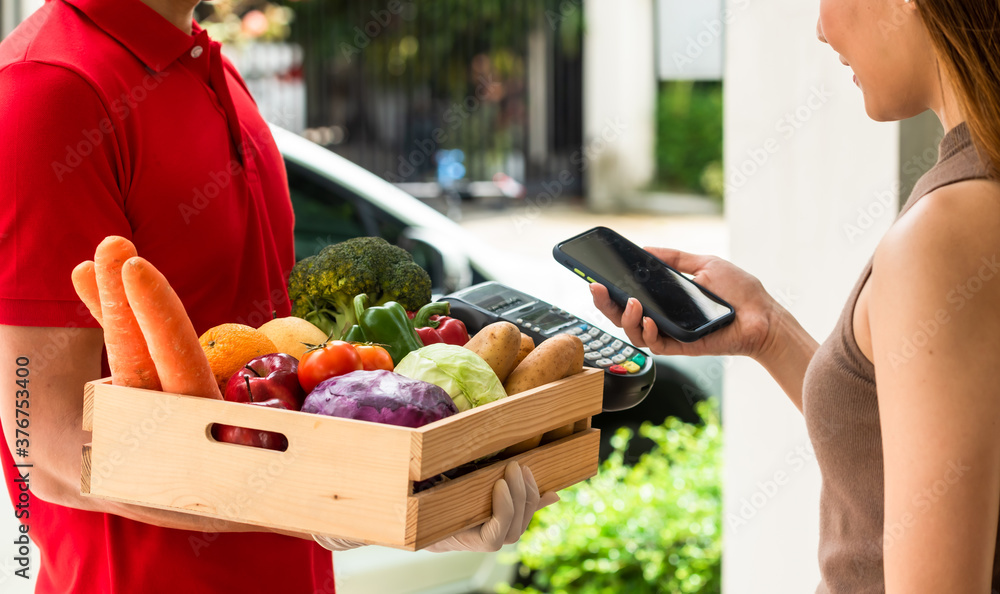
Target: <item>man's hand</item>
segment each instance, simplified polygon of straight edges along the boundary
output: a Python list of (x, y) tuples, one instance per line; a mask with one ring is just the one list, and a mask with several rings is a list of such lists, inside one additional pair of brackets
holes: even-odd
[(560, 497), (552, 492), (540, 496), (537, 485), (529, 468), (522, 468), (514, 461), (507, 465), (504, 478), (494, 483), (493, 496), (493, 516), (480, 526), (469, 529), (430, 546), (426, 550), (433, 552), (463, 551), (496, 552), (505, 544), (515, 543), (526, 530), (535, 512), (540, 509), (558, 501)]

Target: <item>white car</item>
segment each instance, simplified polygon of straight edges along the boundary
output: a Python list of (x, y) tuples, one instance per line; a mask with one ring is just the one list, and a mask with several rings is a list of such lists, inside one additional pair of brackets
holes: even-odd
[[(295, 239), (298, 258), (310, 256), (326, 245), (359, 236), (379, 236), (410, 251), (414, 257), (431, 275), (435, 294), (445, 294), (484, 281), (493, 280), (531, 294), (608, 330), (627, 342), (625, 335), (602, 318), (579, 283), (567, 282), (568, 273), (547, 254), (527, 262), (494, 250), (444, 215), (376, 175), (294, 133), (272, 125), (271, 130), (285, 161), (296, 220)], [(498, 554), (470, 553), (414, 553), (378, 547), (366, 547), (334, 555), (338, 594), (454, 594), (494, 591), (494, 586), (513, 577), (514, 567), (500, 563)], [(657, 378), (650, 395), (641, 405), (626, 411), (602, 414), (594, 418), (594, 426), (602, 429), (602, 456), (608, 447), (606, 439), (617, 426), (637, 427), (643, 420), (661, 421), (669, 413), (694, 422), (693, 401), (718, 392), (718, 385), (706, 386), (704, 379), (694, 380), (698, 367), (705, 369), (711, 361), (680, 358), (655, 358)]]

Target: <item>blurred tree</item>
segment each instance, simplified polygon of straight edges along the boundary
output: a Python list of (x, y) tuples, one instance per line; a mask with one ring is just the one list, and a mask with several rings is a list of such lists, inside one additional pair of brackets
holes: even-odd
[(721, 591), (722, 511), (721, 493), (722, 441), (716, 402), (710, 401), (697, 405), (705, 424), (692, 426), (670, 416), (662, 426), (642, 425), (639, 434), (652, 440), (656, 446), (630, 467), (623, 460), (632, 433), (622, 428), (611, 441), (615, 449), (594, 478), (560, 492), (561, 502), (540, 511), (517, 547), (525, 585), (501, 587), (500, 593), (542, 594), (600, 594), (624, 592), (631, 594), (717, 593)]
[(703, 193), (722, 199), (723, 100), (723, 84), (717, 82), (667, 81), (660, 84), (657, 100), (656, 161), (657, 168), (656, 185), (667, 190), (694, 193)]
[(240, 44), (250, 41), (263, 41), (267, 42), (282, 41), (288, 38), (291, 30), (290, 26), (295, 14), (291, 8), (280, 4), (259, 0), (217, 0), (213, 3), (200, 3), (196, 16), (201, 26), (207, 30), (211, 38), (222, 43)]
[[(463, 183), (509, 176), (534, 189), (574, 166), (572, 157), (582, 147), (582, 0), (436, 0), (429, 2), (390, 0), (219, 0), (199, 6), (200, 21), (214, 38), (235, 44), (251, 41), (288, 41), (302, 48), (302, 75), (306, 86), (306, 135), (357, 163), (393, 181), (437, 181), (445, 186), (437, 161), (439, 151), (461, 150)], [(563, 189), (567, 195), (582, 191), (582, 175), (574, 175), (574, 183)], [(545, 145), (533, 145), (529, 156), (529, 137)], [(536, 127), (545, 133), (531, 135)]]
[[(296, 12), (288, 39), (304, 49), (303, 73), (307, 86), (308, 127), (337, 129), (331, 149), (392, 181), (445, 181), (437, 165), (437, 151), (461, 150), (463, 181), (492, 180), (496, 174), (508, 175), (522, 183), (538, 185), (560, 175), (582, 145), (581, 52), (583, 13), (581, 0), (437, 0), (430, 2), (392, 0), (272, 0)], [(543, 128), (544, 151), (527, 156), (531, 128)], [(580, 191), (582, 182), (578, 182), (565, 193)]]

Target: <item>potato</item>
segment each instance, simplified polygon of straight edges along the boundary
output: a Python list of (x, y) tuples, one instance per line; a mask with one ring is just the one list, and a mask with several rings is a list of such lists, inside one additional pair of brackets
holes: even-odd
[(529, 336), (521, 332), (521, 340), (520, 349), (514, 362), (513, 368), (516, 368), (535, 347), (534, 340)]
[(563, 438), (572, 434), (576, 423), (571, 423), (547, 432), (542, 435), (542, 442), (547, 443)]
[(546, 340), (528, 354), (507, 379), (504, 386), (508, 396), (523, 392), (565, 377), (569, 371), (576, 363), (577, 355), (581, 355), (582, 361), (582, 343), (579, 337), (563, 334)]
[[(508, 396), (537, 387), (582, 371), (584, 358), (583, 343), (577, 336), (562, 334), (544, 341), (538, 347), (531, 350), (515, 368), (508, 378), (504, 386)], [(533, 449), (543, 442), (554, 441), (573, 433), (575, 423), (571, 423), (540, 435), (527, 439), (505, 449), (504, 454), (513, 455)]]
[(514, 368), (515, 361), (521, 346), (521, 333), (515, 324), (502, 321), (488, 325), (478, 332), (464, 346), (477, 354), (485, 360), (493, 370), (501, 382), (505, 381)]
[(584, 363), (584, 347), (582, 341), (578, 337), (572, 336), (575, 340), (573, 341), (574, 347), (569, 366), (563, 377), (574, 375), (583, 371)]
[(540, 445), (542, 438), (543, 437), (540, 435), (525, 440), (506, 448), (502, 452), (504, 456), (513, 456), (530, 450)]
[[(574, 352), (569, 368), (563, 377), (567, 377), (583, 371), (584, 359), (583, 343), (579, 340), (575, 342), (577, 346)], [(546, 443), (557, 440), (572, 434), (574, 430), (575, 423), (574, 422), (545, 433), (542, 437), (542, 442)]]
[[(582, 372), (584, 361), (583, 343), (578, 340), (574, 346), (573, 356), (569, 366), (563, 377), (567, 377)], [(574, 429), (575, 423), (571, 423), (545, 433), (542, 437), (542, 442), (546, 443), (557, 440), (572, 434)]]

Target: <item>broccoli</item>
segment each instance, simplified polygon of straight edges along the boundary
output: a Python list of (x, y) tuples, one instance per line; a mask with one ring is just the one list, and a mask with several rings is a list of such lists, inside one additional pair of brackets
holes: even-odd
[(289, 280), (289, 296), (292, 303), (292, 314), (310, 321), (332, 337), (338, 338), (357, 321), (353, 304), (355, 295), (366, 293), (371, 306), (384, 304), (389, 301), (396, 301), (409, 311), (418, 309), (431, 300), (431, 281), (427, 272), (416, 263), (408, 252), (377, 237), (360, 237), (324, 247), (318, 254), (299, 261), (292, 270)]

